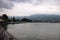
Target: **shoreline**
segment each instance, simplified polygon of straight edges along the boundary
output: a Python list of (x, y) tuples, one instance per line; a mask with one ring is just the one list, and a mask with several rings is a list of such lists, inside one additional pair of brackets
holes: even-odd
[(14, 36), (9, 33), (1, 26), (0, 27), (0, 40), (17, 40)]

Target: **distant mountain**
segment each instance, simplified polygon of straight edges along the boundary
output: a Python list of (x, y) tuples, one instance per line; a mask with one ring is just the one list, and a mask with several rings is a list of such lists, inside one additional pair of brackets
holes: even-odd
[(26, 18), (33, 20), (34, 21), (38, 20), (39, 21), (60, 21), (60, 15), (56, 15), (48, 14), (35, 14), (37, 15), (32, 15)]
[(35, 21), (49, 21), (47, 22), (53, 21), (58, 22), (56, 21), (60, 22), (60, 15), (56, 15), (52, 14), (54, 15), (50, 14), (34, 14), (36, 15), (31, 15), (27, 17), (28, 16), (12, 16), (14, 17), (10, 16), (8, 17), (11, 18), (15, 17), (15, 19), (23, 20), (21, 19), (25, 18), (30, 19), (30, 20)]
[(19, 19), (20, 20), (26, 17), (24, 16), (9, 16), (10, 19), (14, 17), (15, 19)]

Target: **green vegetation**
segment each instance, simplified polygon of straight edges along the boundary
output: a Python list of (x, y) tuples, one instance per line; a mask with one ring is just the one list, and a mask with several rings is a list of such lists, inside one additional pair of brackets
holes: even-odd
[(25, 18), (24, 18), (20, 21), (23, 22), (32, 22), (32, 20)]
[(3, 13), (2, 18), (5, 22), (9, 22), (9, 19), (7, 15), (5, 13), (4, 15)]
[(7, 25), (9, 24), (1, 24), (2, 27), (6, 30), (7, 30)]
[[(0, 25), (2, 25), (4, 28), (7, 29), (7, 26), (8, 24), (19, 24), (19, 23), (26, 23), (26, 22), (49, 22), (49, 23), (60, 23), (60, 15), (37, 15), (37, 16), (35, 15), (35, 16), (31, 16), (26, 18), (26, 17), (21, 19), (17, 17), (17, 18), (16, 17), (9, 18), (6, 14), (3, 14), (2, 16), (0, 16), (0, 18), (1, 20), (0, 20)], [(17, 18), (18, 18), (18, 19)]]
[[(0, 19), (0, 24), (6, 31), (7, 29), (7, 27), (9, 20), (8, 16), (5, 14), (3, 14), (0, 18), (1, 20)], [(2, 19), (4, 21), (1, 21)]]

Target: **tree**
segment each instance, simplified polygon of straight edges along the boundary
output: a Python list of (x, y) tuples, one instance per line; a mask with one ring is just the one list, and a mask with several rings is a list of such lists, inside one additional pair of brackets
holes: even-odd
[(5, 13), (4, 15), (3, 13), (2, 18), (4, 21), (9, 21), (9, 19), (7, 15)]
[(6, 31), (7, 29), (7, 25), (9, 24), (7, 24), (9, 20), (8, 16), (5, 14), (3, 14), (2, 17), (3, 21), (4, 19), (3, 24), (0, 25), (3, 27)]
[(25, 18), (24, 18), (20, 21), (25, 22), (32, 22), (32, 20)]
[(13, 18), (13, 22), (17, 21), (16, 20), (14, 16)]

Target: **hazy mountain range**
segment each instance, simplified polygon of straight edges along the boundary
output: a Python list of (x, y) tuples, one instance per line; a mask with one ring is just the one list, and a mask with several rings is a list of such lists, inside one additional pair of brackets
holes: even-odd
[[(33, 21), (37, 20), (40, 21), (40, 20), (43, 21), (50, 21), (54, 20), (57, 21), (55, 20), (60, 21), (60, 15), (56, 15), (52, 14), (54, 15), (50, 14), (34, 14), (36, 15), (24, 16), (15, 16), (16, 19), (21, 19), (25, 18), (29, 19)], [(11, 18), (13, 17), (8, 17)]]

